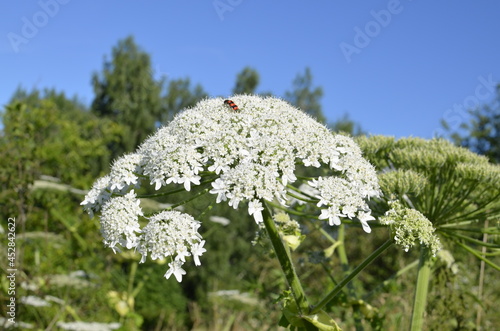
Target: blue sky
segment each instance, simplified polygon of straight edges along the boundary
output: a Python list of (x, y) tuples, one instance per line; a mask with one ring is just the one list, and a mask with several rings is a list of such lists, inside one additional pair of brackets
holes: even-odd
[(211, 96), (229, 96), (237, 75), (246, 65), (255, 68), (262, 78), (258, 91), (270, 91), (279, 97), (291, 88), (293, 79), (307, 67), (311, 68), (314, 85), (324, 88), (323, 111), (329, 120), (334, 121), (346, 113), (369, 133), (430, 138), (441, 131), (440, 118), (447, 118), (454, 126), (465, 117), (462, 109), (492, 100), (494, 96), (494, 87), (500, 80), (500, 19), (500, 1), (442, 1), (404, 0), (348, 1), (344, 0), (288, 1), (213, 0), (117, 1), (40, 0), (36, 1), (3, 1), (0, 5), (0, 105), (5, 105), (18, 85), (29, 89), (53, 87), (71, 96), (76, 95), (89, 105), (92, 100), (91, 74), (102, 69), (103, 61), (120, 39), (133, 35), (142, 49), (150, 54), (156, 76), (164, 75), (172, 79), (189, 77), (193, 83), (200, 83)]

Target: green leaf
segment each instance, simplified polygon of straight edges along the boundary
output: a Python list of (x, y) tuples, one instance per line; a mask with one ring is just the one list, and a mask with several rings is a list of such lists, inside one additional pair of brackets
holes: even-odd
[(301, 316), (299, 315), (298, 310), (296, 304), (290, 301), (288, 305), (283, 309), (283, 315), (289, 323), (292, 326), (304, 328), (305, 326), (304, 322)]
[(327, 314), (322, 310), (314, 314), (310, 315), (299, 315), (296, 305), (288, 305), (283, 311), (283, 315), (280, 321), (280, 326), (288, 327), (289, 325), (300, 328), (306, 328), (306, 321), (308, 322), (320, 330), (335, 331), (342, 330), (333, 319)]
[(333, 319), (327, 314), (322, 310), (317, 313), (313, 315), (304, 316), (303, 318), (312, 324), (320, 330), (334, 331), (338, 331), (341, 330), (341, 329)]

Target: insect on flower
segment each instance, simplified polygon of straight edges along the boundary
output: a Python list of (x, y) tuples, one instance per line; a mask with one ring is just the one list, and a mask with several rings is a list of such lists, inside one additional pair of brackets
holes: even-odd
[(224, 100), (224, 104), (226, 104), (230, 106), (233, 110), (239, 110), (239, 107), (231, 100)]

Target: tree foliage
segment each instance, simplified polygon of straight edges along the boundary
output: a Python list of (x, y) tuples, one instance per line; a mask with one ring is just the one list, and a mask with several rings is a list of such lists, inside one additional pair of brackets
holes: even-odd
[(256, 94), (256, 89), (260, 81), (259, 73), (253, 68), (247, 66), (237, 75), (235, 87), (233, 89), (233, 94)]
[(295, 106), (312, 116), (318, 121), (322, 123), (326, 123), (326, 119), (322, 111), (320, 100), (323, 95), (323, 91), (321, 87), (317, 87), (313, 88), (311, 69), (306, 68), (304, 74), (298, 74), (293, 82), (292, 90), (285, 93), (285, 99)]
[(164, 124), (172, 120), (174, 116), (182, 110), (194, 106), (199, 101), (207, 96), (207, 94), (199, 84), (191, 88), (191, 82), (189, 78), (181, 79), (172, 80), (168, 83), (166, 93), (161, 99), (161, 110), (158, 121), (162, 124)]
[(25, 104), (29, 107), (40, 107), (42, 102), (47, 100), (51, 100), (57, 108), (66, 114), (71, 114), (69, 117), (73, 115), (78, 115), (82, 112), (87, 112), (88, 108), (77, 96), (70, 98), (62, 91), (58, 91), (54, 89), (45, 88), (42, 91), (36, 88), (29, 91), (22, 87), (18, 87), (11, 98), (8, 104), (12, 104), (17, 101)]
[(117, 46), (113, 48), (111, 60), (105, 61), (101, 74), (94, 73), (92, 80), (95, 96), (91, 108), (93, 112), (99, 116), (110, 119), (125, 127), (125, 131), (119, 143), (112, 147), (113, 156), (132, 151), (138, 144), (154, 131), (161, 108), (161, 100), (160, 96), (163, 82), (154, 80), (149, 54), (139, 48), (131, 36), (118, 42)]
[(340, 133), (344, 133), (353, 136), (357, 136), (366, 134), (359, 124), (352, 120), (346, 112), (341, 118), (335, 121), (328, 124), (329, 127), (332, 131)]
[[(451, 133), (451, 137), (454, 142), (459, 145), (468, 148), (477, 153), (487, 156), (491, 161), (500, 163), (500, 84), (497, 87), (497, 94), (494, 100), (490, 103), (484, 104), (474, 109), (469, 109), (468, 112), (470, 116), (468, 122), (461, 123), (459, 130)], [(442, 123), (445, 129), (450, 130), (450, 124), (444, 121)]]
[[(6, 106), (2, 114), (3, 128), (0, 144), (0, 180), (1, 186), (0, 201), (6, 204), (4, 211), (13, 215), (28, 215), (30, 208), (31, 195), (30, 190), (35, 180), (39, 179), (42, 175), (56, 178), (62, 182), (78, 188), (86, 188), (95, 176), (106, 170), (109, 163), (109, 154), (107, 145), (121, 134), (122, 128), (118, 125), (107, 120), (100, 120), (90, 113), (82, 110), (81, 103), (67, 99), (64, 95), (53, 90), (47, 90), (43, 93), (37, 90), (29, 92), (19, 89), (10, 104)], [(11, 209), (15, 206), (16, 211)]]

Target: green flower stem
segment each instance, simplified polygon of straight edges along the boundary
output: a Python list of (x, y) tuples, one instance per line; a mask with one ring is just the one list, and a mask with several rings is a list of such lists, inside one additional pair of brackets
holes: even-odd
[(316, 203), (320, 200), (317, 199), (315, 200), (309, 199), (305, 199), (305, 198), (293, 193), (289, 191), (288, 190), (287, 195), (288, 195), (298, 200), (300, 200), (307, 203)]
[(201, 196), (207, 193), (210, 189), (211, 188), (207, 188), (205, 189), (200, 191), (193, 196), (183, 201), (166, 208), (166, 210), (172, 210), (177, 207), (180, 206), (181, 206), (191, 201), (196, 199)]
[(428, 248), (422, 245), (420, 256), (420, 260), (418, 269), (417, 284), (415, 292), (414, 301), (410, 331), (419, 331), (423, 329), (424, 315), (426, 305), (426, 301), (428, 292), (428, 286), (431, 274), (431, 269), (432, 265), (431, 254)]
[[(201, 190), (195, 194), (191, 197), (185, 200), (178, 203), (172, 205), (166, 208), (163, 209), (169, 211), (173, 210), (178, 207), (186, 204), (191, 201), (196, 199), (201, 196), (205, 194), (209, 191), (209, 187), (205, 189)], [(149, 217), (153, 215), (155, 212), (147, 214), (143, 215), (146, 217)]]
[(336, 247), (343, 244), (343, 243), (338, 240), (333, 238), (323, 227), (319, 226), (315, 223), (313, 223), (313, 227), (317, 230), (329, 241), (334, 245), (336, 245)]
[[(344, 276), (349, 274), (349, 270), (350, 268), (345, 245), (345, 224), (341, 224), (338, 228), (338, 239), (341, 244), (338, 247), (337, 252), (342, 268)], [(360, 330), (364, 329), (361, 326), (362, 321), (359, 306), (355, 305), (351, 308), (353, 308), (353, 317), (355, 325), (356, 330)], [(348, 296), (352, 299), (358, 299), (352, 282), (346, 283)], [(337, 282), (335, 286), (338, 286)]]
[(264, 210), (262, 211), (263, 215), (264, 224), (275, 252), (288, 283), (292, 290), (292, 292), (300, 314), (307, 314), (309, 309), (309, 305), (303, 289), (289, 254), (283, 243), (267, 205), (263, 201)]
[(175, 194), (181, 192), (185, 192), (185, 188), (183, 187), (179, 188), (174, 190), (163, 192), (151, 194), (144, 194), (137, 197), (141, 198), (150, 198), (163, 197)]
[(338, 229), (338, 241), (342, 243), (338, 248), (337, 251), (338, 251), (339, 259), (345, 272), (347, 272), (349, 266), (348, 265), (348, 261), (347, 254), (345, 250), (345, 225), (341, 224)]
[(489, 243), (482, 240), (475, 239), (467, 236), (456, 233), (453, 231), (441, 231), (443, 232), (447, 232), (447, 233), (446, 237), (450, 238), (451, 237), (455, 237), (467, 242), (484, 247), (492, 248), (496, 249), (500, 248), (500, 245), (496, 244)]
[(133, 261), (131, 264), (131, 270), (130, 270), (128, 286), (127, 292), (130, 296), (132, 294), (133, 290), (134, 281), (138, 265), (137, 261)]
[[(305, 202), (314, 203), (316, 203), (320, 200), (304, 192), (297, 188), (292, 185), (287, 185), (288, 190), (287, 193), (288, 194), (293, 197), (299, 200), (301, 200)], [(291, 191), (293, 191), (299, 194), (301, 196), (297, 196), (291, 193)], [(308, 198), (309, 199), (304, 199), (304, 197)]]
[(483, 261), (491, 267), (492, 267), (498, 271), (500, 271), (500, 265), (498, 265), (488, 259), (479, 252), (462, 243), (458, 241), (456, 241), (457, 244), (475, 256), (482, 261)]
[(314, 314), (318, 312), (334, 298), (338, 295), (343, 288), (360, 272), (380, 255), (393, 244), (393, 240), (389, 239), (369, 256), (358, 266), (348, 275), (329, 293), (312, 309), (311, 314)]
[(310, 219), (318, 219), (318, 216), (316, 215), (309, 214), (296, 211), (287, 207), (285, 207), (279, 204), (270, 202), (266, 202), (266, 203), (274, 208), (285, 211), (286, 212), (289, 214), (290, 214), (303, 217)]

